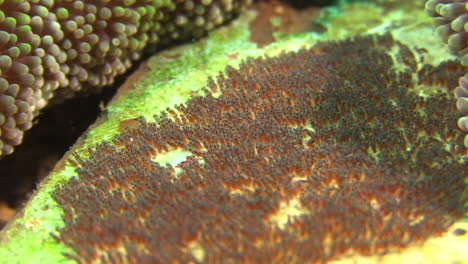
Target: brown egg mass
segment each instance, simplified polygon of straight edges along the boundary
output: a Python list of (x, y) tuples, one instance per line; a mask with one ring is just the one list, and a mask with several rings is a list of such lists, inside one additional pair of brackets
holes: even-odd
[[(229, 67), (217, 79), (208, 81), (204, 96), (195, 96), (186, 103), (155, 117), (155, 123), (141, 119), (139, 127), (129, 129), (109, 143), (100, 144), (85, 160), (77, 155), (69, 162), (76, 165), (79, 179), (75, 177), (52, 194), (64, 211), (65, 226), (59, 230), (56, 239), (74, 250), (68, 257), (82, 263), (318, 263), (352, 254), (382, 254), (426, 241), (430, 237), (440, 234), (464, 214), (462, 195), (465, 186), (462, 172), (467, 169), (466, 150), (463, 146), (463, 133), (456, 128), (457, 113), (452, 92), (446, 88), (445, 78), (456, 76), (465, 69), (452, 61), (436, 67), (425, 66), (419, 70), (412, 51), (387, 35), (382, 37), (365, 37), (334, 43), (322, 43), (309, 50), (282, 54), (276, 57), (249, 59), (238, 70)], [(155, 161), (159, 156), (176, 151), (190, 153), (185, 161), (175, 164), (160, 164)], [(424, 97), (419, 96), (415, 88), (424, 85), (438, 86), (440, 91)], [(392, 57), (396, 59), (406, 70), (397, 72)], [(387, 52), (396, 48), (400, 51), (391, 57)]]

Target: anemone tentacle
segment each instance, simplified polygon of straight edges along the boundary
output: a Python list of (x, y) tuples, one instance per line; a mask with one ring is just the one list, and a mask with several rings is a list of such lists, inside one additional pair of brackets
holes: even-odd
[(33, 119), (59, 90), (64, 98), (85, 87), (101, 87), (113, 83), (116, 76), (126, 71), (149, 45), (153, 51), (158, 46), (182, 39), (196, 38), (237, 15), (243, 8), (250, 4), (251, 0), (186, 0), (182, 1), (162, 0), (24, 0), (0, 0), (0, 157), (12, 153), (15, 146), (20, 145), (25, 130), (31, 128)]
[[(462, 64), (468, 67), (468, 1), (464, 0), (430, 0), (426, 2), (426, 10), (429, 15), (434, 17), (433, 22), (437, 35), (446, 43), (447, 43), (451, 51), (459, 56)], [(456, 105), (458, 109), (464, 116), (458, 119), (458, 127), (465, 132), (468, 133), (468, 74), (468, 73), (459, 78), (459, 86), (453, 91), (457, 100)], [(468, 134), (464, 138), (464, 144), (468, 149)]]

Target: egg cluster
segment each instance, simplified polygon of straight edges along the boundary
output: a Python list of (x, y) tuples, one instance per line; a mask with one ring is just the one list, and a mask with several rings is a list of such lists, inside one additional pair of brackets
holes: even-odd
[[(430, 16), (434, 17), (433, 23), (437, 33), (444, 42), (448, 44), (452, 52), (460, 56), (461, 63), (465, 66), (468, 66), (468, 2), (464, 0), (429, 0), (426, 4), (426, 10)], [(468, 73), (460, 78), (458, 86), (454, 92), (457, 99), (456, 105), (459, 110), (464, 116), (458, 119), (458, 125), (460, 129), (467, 133), (468, 133)], [(468, 134), (464, 138), (464, 144), (468, 149)]]
[[(412, 52), (389, 36), (360, 38), (336, 43), (322, 43), (312, 49), (280, 54), (276, 57), (250, 59), (244, 62), (238, 70), (230, 67), (215, 80), (208, 80), (204, 96), (194, 96), (186, 103), (167, 110), (150, 123), (140, 118), (138, 127), (129, 128), (110, 143), (104, 143), (89, 151), (89, 159), (75, 155), (69, 162), (75, 166), (79, 178), (73, 178), (54, 192), (53, 197), (63, 209), (65, 225), (54, 236), (60, 242), (73, 249), (74, 253), (65, 256), (82, 263), (321, 263), (350, 254), (382, 254), (426, 241), (429, 237), (442, 233), (465, 212), (461, 198), (465, 185), (462, 172), (468, 163), (463, 157), (466, 150), (461, 143), (464, 134), (455, 128), (457, 115), (452, 94), (444, 80), (463, 72), (464, 68), (455, 62), (446, 63), (437, 67), (425, 66), (419, 71)], [(187, 158), (176, 164), (159, 164), (160, 157), (174, 152), (187, 154)], [(423, 99), (413, 88), (420, 85), (438, 85), (442, 90)], [(408, 70), (396, 73), (393, 60), (385, 51), (400, 49), (396, 57)]]
[(200, 37), (206, 32), (232, 18), (251, 2), (248, 0), (98, 0), (9, 0), (0, 2), (0, 156), (12, 153), (15, 146), (21, 143), (24, 131), (32, 127), (32, 120), (57, 92), (66, 97), (85, 87), (101, 87), (112, 83), (115, 77), (128, 69), (134, 60), (138, 59), (146, 48), (151, 50), (174, 41)]

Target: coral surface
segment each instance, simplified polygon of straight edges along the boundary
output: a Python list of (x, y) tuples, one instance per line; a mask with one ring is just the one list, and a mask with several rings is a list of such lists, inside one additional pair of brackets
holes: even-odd
[[(387, 36), (369, 37), (335, 43), (322, 43), (313, 48), (269, 58), (248, 59), (237, 70), (230, 67), (215, 80), (209, 81), (202, 96), (194, 96), (186, 103), (155, 116), (155, 122), (147, 122), (142, 118), (111, 142), (98, 145), (85, 159), (76, 154), (70, 161), (77, 169), (78, 176), (57, 189), (52, 196), (63, 207), (65, 224), (55, 238), (75, 251), (65, 255), (79, 263), (203, 263), (320, 263), (351, 254), (382, 254), (426, 241), (429, 237), (443, 232), (466, 212), (463, 206), (464, 177), (461, 173), (468, 163), (462, 159), (465, 150), (461, 142), (464, 133), (455, 129), (457, 116), (452, 91), (441, 90), (424, 97), (418, 96), (413, 78), (418, 78), (419, 85), (437, 85), (465, 70), (462, 66), (451, 61), (436, 68), (429, 66), (419, 68), (411, 50)], [(177, 152), (188, 157), (176, 165), (160, 162), (162, 156)], [(387, 54), (389, 50), (398, 50), (394, 56)], [(398, 72), (394, 68), (402, 68), (406, 70)]]
[(65, 0), (9, 0), (0, 2), (0, 156), (10, 154), (14, 151), (14, 147), (21, 143), (24, 131), (32, 127), (33, 119), (58, 91), (65, 97), (85, 86), (101, 87), (112, 83), (117, 75), (126, 71), (142, 54), (145, 48), (152, 50), (159, 46), (180, 40), (200, 37), (206, 32), (232, 18), (251, 2), (248, 0), (186, 0), (182, 1), (160, 0), (119, 0), (115, 1)]

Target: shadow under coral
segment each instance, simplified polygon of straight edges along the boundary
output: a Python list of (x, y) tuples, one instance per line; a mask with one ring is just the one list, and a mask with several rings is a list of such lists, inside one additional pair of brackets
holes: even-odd
[[(99, 105), (108, 101), (112, 96), (118, 86), (115, 85), (98, 94), (79, 95), (62, 103), (53, 105), (45, 109), (35, 120), (36, 125), (30, 130), (25, 133), (23, 144), (18, 147), (13, 154), (3, 157), (0, 161), (0, 207), (10, 208), (14, 210), (21, 208), (23, 202), (27, 200), (30, 193), (43, 178), (52, 170), (56, 163), (84, 131), (94, 122), (101, 111)], [(4, 222), (8, 220), (8, 216), (0, 217), (0, 221)]]

